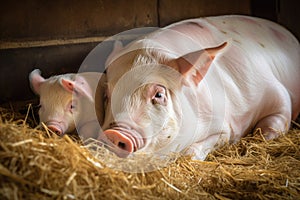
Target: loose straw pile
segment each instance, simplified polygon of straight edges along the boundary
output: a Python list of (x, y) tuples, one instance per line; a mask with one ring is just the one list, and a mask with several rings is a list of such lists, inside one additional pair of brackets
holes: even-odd
[[(27, 124), (32, 124), (31, 117), (18, 115), (0, 108), (0, 195), (0, 199), (123, 199), (212, 199), (300, 199), (300, 128), (297, 124), (288, 134), (272, 141), (265, 141), (259, 132), (251, 136), (244, 138), (238, 143), (234, 145), (227, 145), (211, 153), (205, 161), (194, 161), (187, 157), (175, 157), (167, 164), (154, 171), (136, 173), (117, 170), (108, 166), (106, 158), (111, 165), (115, 157), (103, 149), (94, 149), (94, 151), (104, 152), (101, 159), (97, 159), (91, 151), (84, 147), (80, 141), (69, 136), (59, 137), (48, 131), (45, 127), (39, 126), (32, 128)], [(115, 158), (116, 162), (121, 161)]]

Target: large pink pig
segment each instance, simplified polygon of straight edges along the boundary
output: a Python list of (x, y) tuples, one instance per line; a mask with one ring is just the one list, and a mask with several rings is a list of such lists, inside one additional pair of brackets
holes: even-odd
[(134, 152), (139, 153), (150, 153), (167, 154), (171, 152), (182, 152), (193, 154), (194, 158), (203, 160), (216, 145), (237, 141), (246, 134), (256, 129), (260, 128), (267, 139), (271, 139), (288, 130), (292, 119), (296, 119), (300, 110), (300, 50), (298, 40), (284, 28), (272, 22), (262, 19), (244, 16), (220, 16), (188, 20), (173, 24), (132, 42), (123, 48), (115, 49), (107, 62), (107, 83), (105, 120), (102, 127), (104, 131), (98, 139), (105, 142), (114, 153), (121, 157), (125, 157)]
[[(100, 125), (103, 117), (102, 114), (104, 113), (101, 98), (97, 98), (99, 102), (96, 109), (98, 113), (96, 114), (94, 101), (96, 88), (99, 83), (103, 83), (103, 79), (100, 80), (101, 74), (94, 72), (88, 72), (77, 74), (72, 73), (54, 76), (46, 79), (40, 75), (40, 70), (36, 69), (31, 72), (29, 77), (31, 86), (34, 92), (40, 96), (40, 106), (39, 113), (40, 121), (45, 123), (48, 127), (50, 129), (59, 135), (74, 132), (76, 128), (77, 131), (83, 139), (92, 138), (97, 138), (98, 132), (101, 130)], [(102, 91), (100, 89), (97, 95), (103, 96)], [(97, 114), (100, 121), (97, 120)]]

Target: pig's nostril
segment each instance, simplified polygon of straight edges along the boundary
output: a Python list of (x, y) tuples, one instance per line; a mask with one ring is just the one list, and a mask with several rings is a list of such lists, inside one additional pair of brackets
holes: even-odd
[(124, 150), (126, 150), (126, 144), (122, 142), (119, 142), (118, 145), (118, 147)]
[(134, 145), (130, 138), (129, 138), (120, 132), (116, 130), (112, 129), (107, 129), (109, 130), (104, 131), (104, 135), (106, 136), (108, 140), (110, 140), (112, 144), (116, 146), (121, 150), (123, 150), (127, 152), (132, 153), (134, 150)]

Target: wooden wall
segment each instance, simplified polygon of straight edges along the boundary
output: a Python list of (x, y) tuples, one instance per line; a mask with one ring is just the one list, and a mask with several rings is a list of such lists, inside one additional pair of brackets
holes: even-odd
[(177, 0), (90, 0), (86, 1), (78, 0), (57, 0), (53, 1), (39, 0), (29, 0), (25, 1), (11, 0), (7, 0), (5, 4), (2, 3), (0, 10), (1, 15), (0, 28), (0, 38), (6, 40), (42, 40), (98, 36), (107, 36), (115, 34), (119, 32), (137, 27), (166, 25), (172, 22), (187, 18), (194, 17), (232, 13), (250, 14), (250, 0), (228, 0), (187, 0), (183, 1)]
[[(45, 77), (59, 73), (76, 72), (85, 57), (96, 45), (107, 37), (123, 31), (139, 27), (158, 27), (167, 25), (173, 22), (188, 18), (214, 15), (229, 14), (240, 14), (253, 15), (253, 0), (149, 0), (91, 0), (87, 1), (77, 0), (58, 0), (54, 1), (40, 0), (29, 0), (25, 1), (11, 0), (1, 1), (0, 12), (0, 104), (6, 103), (12, 101), (21, 101), (34, 98), (34, 94), (31, 91), (28, 82), (28, 74), (35, 68), (40, 68)], [(287, 24), (295, 30), (294, 26), (298, 27), (298, 20), (290, 21), (291, 17), (285, 18), (287, 10), (293, 7), (291, 3), (287, 8), (283, 7), (284, 15), (280, 15), (281, 22)], [(284, 0), (285, 2), (294, 0)], [(270, 0), (277, 2), (278, 0)]]

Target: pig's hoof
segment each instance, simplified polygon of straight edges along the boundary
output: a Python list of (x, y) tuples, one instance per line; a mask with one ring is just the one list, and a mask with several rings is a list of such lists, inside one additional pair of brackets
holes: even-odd
[(279, 137), (281, 134), (280, 132), (275, 130), (271, 130), (271, 127), (269, 130), (265, 131), (263, 131), (263, 137), (267, 140), (271, 140)]
[(269, 140), (274, 139), (278, 137), (284, 133), (287, 132), (288, 128), (287, 124), (289, 123), (290, 119), (287, 117), (286, 116), (284, 112), (277, 114), (273, 114), (266, 117), (262, 119), (257, 123), (256, 128), (257, 129), (261, 129), (262, 134), (266, 140)]

